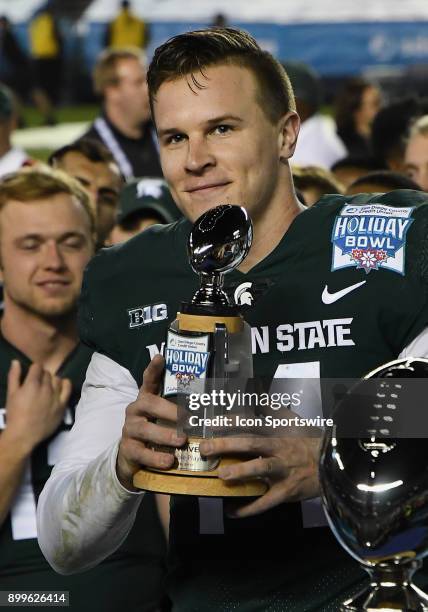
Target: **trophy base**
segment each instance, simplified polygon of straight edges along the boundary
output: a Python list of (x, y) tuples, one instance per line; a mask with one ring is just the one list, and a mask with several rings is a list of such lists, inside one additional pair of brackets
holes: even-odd
[(341, 612), (428, 612), (428, 595), (411, 583), (412, 574), (422, 565), (417, 560), (412, 562), (400, 565), (384, 565), (368, 571), (371, 575), (371, 581), (370, 585), (351, 599), (344, 602), (341, 607)]
[[(261, 480), (255, 480), (244, 482), (228, 482), (217, 477), (217, 470), (207, 471), (167, 470), (161, 472), (147, 469), (142, 469), (135, 474), (133, 481), (135, 487), (141, 489), (153, 492), (170, 494), (189, 495), (201, 497), (255, 497), (263, 495), (267, 490), (267, 484)], [(236, 459), (223, 458), (220, 464), (236, 463)]]

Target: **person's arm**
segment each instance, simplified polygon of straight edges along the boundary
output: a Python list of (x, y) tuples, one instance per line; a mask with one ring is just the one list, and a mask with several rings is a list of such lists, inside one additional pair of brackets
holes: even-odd
[(35, 364), (31, 366), (23, 383), (20, 382), (21, 368), (19, 361), (13, 360), (8, 375), (6, 406), (6, 428), (0, 436), (0, 464), (2, 468), (0, 472), (0, 526), (3, 524), (10, 510), (19, 487), (22, 481), (25, 466), (35, 447), (54, 432), (61, 420), (71, 391), (71, 383), (67, 380), (61, 380), (47, 372), (40, 366)]
[(39, 499), (37, 512), (39, 543), (46, 558), (57, 572), (65, 574), (93, 567), (110, 554), (123, 542), (133, 524), (142, 497), (141, 492), (126, 490), (118, 481), (115, 470), (118, 440), (120, 439), (127, 405), (134, 401), (138, 394), (138, 387), (130, 372), (103, 354), (94, 353), (89, 366), (80, 401), (77, 407), (75, 423), (62, 450), (61, 455)]
[(177, 418), (177, 406), (156, 395), (164, 360), (157, 355), (145, 371), (143, 384), (140, 393), (130, 372), (106, 356), (95, 354), (91, 361), (77, 409), (75, 424), (64, 447), (63, 452), (39, 498), (37, 515), (40, 548), (56, 572), (67, 574), (93, 567), (117, 549), (129, 533), (142, 498), (141, 492), (134, 488), (132, 478), (142, 465), (159, 468), (170, 467), (174, 459), (171, 454), (153, 451), (143, 441), (174, 446), (185, 443), (185, 437), (177, 438), (174, 430), (152, 423), (151, 419), (162, 418), (175, 423)]

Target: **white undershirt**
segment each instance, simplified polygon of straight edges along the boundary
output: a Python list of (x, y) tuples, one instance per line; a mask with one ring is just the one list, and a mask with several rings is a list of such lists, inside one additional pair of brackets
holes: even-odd
[(93, 567), (117, 549), (126, 537), (133, 524), (138, 507), (142, 499), (142, 493), (130, 492), (123, 488), (117, 478), (115, 468), (118, 443), (120, 438), (127, 405), (136, 399), (138, 392), (137, 385), (130, 372), (103, 354), (95, 353), (89, 365), (80, 401), (76, 409), (75, 423), (64, 444), (52, 473), (39, 499), (37, 512), (39, 544), (44, 554), (54, 569), (60, 573), (70, 573)]
[[(102, 354), (94, 353), (88, 368), (80, 402), (77, 407), (75, 423), (39, 499), (37, 514), (40, 547), (50, 564), (58, 573), (71, 573), (88, 569), (96, 565), (119, 547), (131, 529), (143, 494), (127, 491), (118, 481), (115, 470), (118, 444), (121, 434), (127, 405), (136, 399), (138, 392), (137, 384), (129, 371)], [(428, 357), (428, 329), (426, 329), (401, 352), (399, 357)]]

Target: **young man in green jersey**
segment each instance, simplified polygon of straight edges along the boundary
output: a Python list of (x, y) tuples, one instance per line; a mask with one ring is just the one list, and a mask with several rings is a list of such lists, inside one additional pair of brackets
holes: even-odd
[[(39, 495), (54, 465), (61, 453), (74, 420), (75, 407), (79, 398), (92, 351), (78, 341), (76, 315), (83, 271), (93, 254), (95, 233), (94, 219), (87, 194), (81, 190), (76, 182), (58, 171), (25, 170), (7, 177), (0, 183), (0, 267), (4, 288), (4, 310), (0, 325), (0, 540), (0, 591), (69, 591), (71, 610), (78, 612), (113, 612), (124, 602), (130, 610), (158, 611), (163, 546), (162, 535), (153, 500), (148, 499), (145, 515), (153, 530), (143, 540), (138, 533), (113, 558), (86, 574), (68, 577), (58, 575), (48, 565), (37, 544), (36, 507)], [(136, 582), (144, 558), (151, 579), (143, 596), (131, 583)], [(126, 589), (122, 593), (117, 587), (123, 584)]]
[[(118, 545), (131, 527), (142, 496), (133, 486), (132, 477), (141, 466), (170, 467), (171, 455), (152, 450), (153, 442), (178, 447), (186, 439), (152, 422), (157, 417), (175, 422), (176, 406), (158, 396), (163, 360), (156, 355), (162, 350), (168, 324), (175, 316), (181, 301), (191, 298), (199, 283), (187, 260), (186, 243), (192, 221), (219, 203), (245, 205), (254, 223), (254, 243), (244, 264), (226, 276), (226, 289), (238, 304), (252, 302), (244, 317), (251, 326), (255, 375), (266, 377), (356, 377), (410, 349), (424, 355), (427, 343), (423, 334), (428, 321), (427, 283), (424, 260), (428, 211), (426, 195), (412, 191), (352, 197), (328, 196), (306, 211), (296, 199), (289, 164), (300, 128), (290, 85), (283, 68), (246, 33), (231, 29), (211, 29), (179, 35), (156, 50), (147, 78), (164, 174), (176, 202), (188, 219), (162, 228), (156, 225), (123, 246), (106, 250), (92, 260), (85, 279), (80, 312), (80, 336), (96, 351), (89, 367), (79, 417), (72, 432), (66, 459), (56, 466), (39, 503), (40, 544), (55, 569), (67, 573), (91, 567)], [(302, 501), (318, 496), (318, 443), (316, 439), (230, 438), (207, 440), (200, 448), (205, 455), (243, 454), (247, 460), (220, 471), (220, 478), (235, 480), (263, 478), (270, 484), (267, 493), (226, 513), (220, 504), (183, 496), (171, 500), (170, 569), (167, 586), (176, 610), (205, 612), (254, 611), (333, 612), (362, 578), (362, 572), (339, 546), (326, 526), (315, 526)], [(116, 422), (115, 435), (100, 429), (105, 421)], [(74, 509), (79, 511), (76, 533)]]

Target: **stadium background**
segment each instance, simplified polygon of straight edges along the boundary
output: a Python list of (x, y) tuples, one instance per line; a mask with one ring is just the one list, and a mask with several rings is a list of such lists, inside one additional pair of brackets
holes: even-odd
[[(299, 60), (313, 67), (319, 74), (324, 82), (326, 113), (337, 89), (344, 78), (355, 75), (362, 75), (378, 82), (387, 98), (391, 100), (405, 91), (428, 95), (428, 5), (425, 0), (325, 0), (300, 0), (294, 3), (277, 0), (233, 0), (133, 0), (131, 4), (134, 13), (150, 23), (151, 39), (147, 51), (149, 58), (157, 45), (176, 33), (210, 24), (216, 14), (223, 13), (229, 24), (245, 28), (256, 37), (260, 44), (280, 59)], [(59, 125), (52, 128), (32, 128), (40, 122), (37, 112), (30, 107), (26, 108), (24, 116), (27, 129), (17, 131), (14, 136), (15, 143), (44, 157), (46, 151), (59, 146), (84, 129), (84, 124), (96, 116), (98, 107), (91, 88), (91, 72), (97, 56), (103, 48), (107, 23), (117, 14), (120, 2), (114, 0), (0, 0), (0, 15), (5, 15), (11, 22), (13, 31), (22, 47), (28, 51), (28, 26), (32, 18), (48, 4), (55, 12), (63, 38), (64, 74), (58, 114)], [(4, 62), (0, 57), (0, 81)]]

